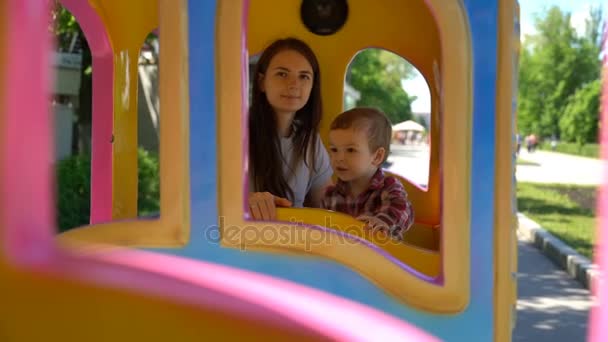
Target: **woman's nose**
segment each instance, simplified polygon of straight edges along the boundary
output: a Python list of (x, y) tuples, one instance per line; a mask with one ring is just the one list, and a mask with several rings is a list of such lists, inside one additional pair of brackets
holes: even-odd
[(288, 80), (288, 87), (291, 88), (297, 88), (298, 84), (298, 80), (297, 77), (289, 77)]

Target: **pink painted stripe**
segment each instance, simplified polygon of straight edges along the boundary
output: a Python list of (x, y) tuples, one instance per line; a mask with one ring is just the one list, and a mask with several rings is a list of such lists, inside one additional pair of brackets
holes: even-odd
[(2, 87), (6, 98), (6, 108), (2, 108), (2, 118), (5, 122), (5, 131), (0, 133), (0, 146), (3, 150), (0, 155), (4, 178), (0, 182), (0, 202), (4, 215), (0, 219), (0, 230), (4, 230), (7, 255), (12, 256), (19, 252), (35, 258), (46, 254), (47, 250), (43, 246), (51, 244), (54, 219), (54, 209), (51, 205), (54, 201), (51, 183), (51, 176), (54, 168), (53, 161), (54, 150), (51, 137), (51, 130), (54, 126), (50, 109), (50, 92), (51, 78), (49, 60), (49, 52), (51, 48), (51, 36), (47, 31), (50, 9), (47, 1), (17, 0), (5, 1), (5, 10), (11, 15), (4, 15), (7, 38), (5, 51), (7, 55)]
[(248, 71), (249, 63), (249, 56), (247, 46), (248, 18), (249, 8), (249, 0), (243, 0), (242, 30), (241, 37), (241, 79), (242, 83), (241, 90), (241, 100), (242, 106), (241, 113), (241, 127), (243, 127), (241, 144), (243, 153), (242, 158), (242, 163), (244, 168), (242, 184), (244, 184), (243, 189), (243, 211), (248, 218), (249, 216), (249, 209), (248, 202), (250, 185), (249, 182), (249, 162), (248, 158), (249, 148), (248, 111), (249, 107), (249, 75)]
[(98, 58), (93, 57), (93, 67), (98, 73), (93, 75), (93, 96), (92, 101), (93, 111), (92, 115), (91, 170), (91, 201), (90, 224), (112, 221), (112, 198), (113, 180), (112, 176), (113, 154), (112, 134), (113, 130), (113, 74), (114, 76), (112, 55)]
[[(604, 167), (603, 171), (604, 175), (604, 184), (600, 187), (597, 210), (598, 220), (595, 253), (595, 263), (599, 265), (599, 269), (602, 274), (599, 281), (592, 284), (592, 291), (599, 304), (593, 307), (590, 319), (589, 340), (595, 342), (603, 342), (608, 341), (608, 282), (606, 282), (606, 273), (608, 269), (608, 190), (606, 186), (608, 179), (608, 168)], [(608, 66), (608, 59), (604, 53), (601, 106), (601, 126), (600, 130), (601, 144), (601, 158), (605, 164), (608, 159), (608, 82), (607, 78)], [(608, 48), (606, 45), (606, 31), (604, 34), (604, 52), (608, 52)]]
[(54, 268), (63, 270), (84, 280), (108, 286), (137, 290), (168, 298), (180, 302), (207, 308), (212, 307), (220, 311), (241, 315), (270, 324), (276, 324), (276, 328), (298, 330), (302, 329), (339, 341), (398, 341), (439, 341), (420, 329), (394, 317), (366, 306), (317, 290), (286, 281), (255, 273), (210, 263), (141, 251), (125, 250), (76, 259), (67, 256), (60, 258)]
[(113, 93), (114, 73), (113, 54), (108, 34), (101, 19), (87, 1), (75, 0), (62, 0), (63, 5), (73, 14), (79, 23), (86, 37), (92, 54), (93, 84), (92, 109), (91, 176), (91, 201), (90, 224), (112, 221), (112, 167), (113, 163), (112, 154), (113, 110)]

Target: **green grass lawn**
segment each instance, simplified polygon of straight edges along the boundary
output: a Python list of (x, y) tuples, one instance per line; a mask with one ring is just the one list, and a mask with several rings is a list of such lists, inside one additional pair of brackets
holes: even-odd
[(537, 223), (580, 253), (590, 258), (592, 257), (594, 237), (596, 226), (596, 197), (597, 187), (590, 186), (526, 183), (517, 183), (517, 196), (518, 210)]
[[(556, 147), (555, 152), (557, 152), (574, 155), (585, 157), (596, 158), (600, 158), (600, 145), (596, 143), (590, 143), (580, 146), (578, 144), (572, 143), (559, 142)], [(549, 141), (544, 141), (539, 145), (539, 149), (543, 150), (552, 151)]]

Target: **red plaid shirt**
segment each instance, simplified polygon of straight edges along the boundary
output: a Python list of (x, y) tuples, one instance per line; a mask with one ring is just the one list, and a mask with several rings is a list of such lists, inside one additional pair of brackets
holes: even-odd
[(369, 187), (355, 198), (349, 195), (349, 183), (339, 180), (336, 185), (328, 187), (326, 191), (325, 196), (321, 203), (321, 208), (340, 212), (348, 214), (359, 220), (364, 221), (374, 227), (380, 227), (387, 230), (393, 238), (401, 240), (405, 231), (411, 227), (414, 222), (414, 214), (413, 209), (407, 194), (400, 181), (394, 177), (385, 177), (383, 171), (379, 168), (370, 181)]

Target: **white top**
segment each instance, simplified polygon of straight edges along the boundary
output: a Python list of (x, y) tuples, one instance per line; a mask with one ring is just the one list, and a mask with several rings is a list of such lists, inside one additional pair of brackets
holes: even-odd
[[(288, 184), (293, 192), (295, 198), (288, 198), (292, 203), (294, 207), (302, 207), (307, 194), (312, 191), (317, 190), (327, 184), (333, 173), (330, 163), (329, 155), (322, 142), (318, 133), (316, 139), (315, 164), (315, 170), (313, 170), (311, 161), (312, 155), (308, 149), (307, 164), (302, 160), (295, 166), (295, 170), (291, 170), (291, 163), (293, 155), (293, 148), (292, 137), (280, 137), (281, 152), (283, 157), (283, 172)], [(250, 177), (250, 191), (253, 191), (253, 183)]]

